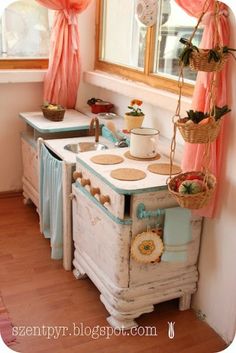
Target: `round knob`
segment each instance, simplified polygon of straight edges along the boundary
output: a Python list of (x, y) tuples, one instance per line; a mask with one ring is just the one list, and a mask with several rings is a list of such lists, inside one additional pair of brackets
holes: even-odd
[(96, 195), (100, 195), (100, 189), (95, 187), (92, 187), (90, 190), (91, 195), (95, 196)]
[(73, 174), (73, 178), (75, 182), (78, 178), (82, 178), (82, 173), (77, 171), (74, 171)]
[(91, 183), (89, 179), (86, 179), (82, 178), (81, 180), (81, 184), (83, 187), (87, 185), (90, 185)]
[(100, 203), (104, 205), (105, 203), (109, 203), (110, 205), (110, 197), (107, 195), (100, 195), (99, 199)]

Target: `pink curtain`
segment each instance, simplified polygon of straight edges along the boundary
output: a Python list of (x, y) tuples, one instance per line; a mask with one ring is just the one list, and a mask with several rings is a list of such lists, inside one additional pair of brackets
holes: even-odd
[(52, 103), (60, 104), (67, 108), (75, 108), (77, 94), (80, 78), (80, 66), (79, 43), (78, 16), (79, 13), (86, 9), (91, 0), (35, 0), (40, 4), (49, 9), (56, 10), (51, 37), (49, 61), (49, 67), (45, 77), (44, 86), (44, 99)]
[[(209, 89), (212, 76), (212, 73), (199, 72), (197, 78), (193, 96), (192, 109), (206, 112), (209, 111)], [(192, 144), (186, 143), (184, 153), (182, 165), (182, 171), (201, 170), (203, 154), (205, 146), (201, 144)], [(211, 158), (210, 170), (216, 177), (219, 181), (220, 169), (223, 163), (222, 151), (225, 134), (224, 128), (228, 118), (224, 117), (221, 131), (216, 141), (212, 143), (210, 148)], [(216, 29), (213, 13), (215, 0), (209, 0), (210, 6), (207, 13), (203, 16), (204, 32), (200, 47), (203, 48), (211, 48), (215, 46), (215, 33)], [(219, 35), (222, 44), (228, 45), (229, 37), (230, 36), (229, 29), (227, 6), (220, 2)], [(227, 102), (226, 65), (223, 70), (218, 73), (218, 79), (216, 99), (216, 106), (222, 106), (228, 103)], [(175, 0), (188, 14), (199, 18), (206, 0), (200, 0), (196, 1), (190, 0)], [(218, 194), (218, 186), (212, 202), (208, 206), (196, 212), (199, 215), (211, 218), (215, 216)]]

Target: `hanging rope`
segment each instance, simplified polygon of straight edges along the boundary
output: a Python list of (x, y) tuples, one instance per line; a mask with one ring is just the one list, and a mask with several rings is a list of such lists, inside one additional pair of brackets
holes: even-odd
[[(173, 171), (173, 165), (176, 147), (176, 138), (177, 126), (176, 122), (181, 119), (180, 115), (181, 109), (182, 90), (184, 83), (184, 77), (183, 72), (184, 66), (181, 61), (179, 68), (179, 76), (178, 81), (179, 95), (176, 109), (175, 114), (172, 118), (173, 126), (173, 136), (171, 141), (170, 152), (170, 174), (167, 183), (171, 180)], [(211, 73), (212, 76), (208, 96), (208, 103), (210, 119), (211, 118), (215, 119), (216, 109), (217, 82), (218, 73), (215, 71)], [(207, 189), (208, 182), (208, 178), (210, 174), (209, 168), (211, 160), (211, 143), (209, 138), (205, 145), (204, 152), (202, 160), (202, 166), (201, 170), (204, 175), (204, 179), (203, 182)], [(219, 31), (219, 4), (216, 0), (214, 6), (215, 32), (215, 43), (219, 45), (220, 40)], [(206, 0), (204, 4), (202, 12), (194, 29), (189, 41), (191, 43), (196, 32), (201, 22), (203, 17), (209, 9), (211, 3), (210, 0)]]

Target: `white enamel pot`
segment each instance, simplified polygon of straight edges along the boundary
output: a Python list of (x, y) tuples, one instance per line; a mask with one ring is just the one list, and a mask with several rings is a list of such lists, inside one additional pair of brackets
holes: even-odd
[(152, 128), (135, 128), (131, 130), (130, 143), (130, 153), (133, 157), (140, 158), (151, 158), (155, 157), (158, 153), (157, 147), (158, 149), (159, 130)]

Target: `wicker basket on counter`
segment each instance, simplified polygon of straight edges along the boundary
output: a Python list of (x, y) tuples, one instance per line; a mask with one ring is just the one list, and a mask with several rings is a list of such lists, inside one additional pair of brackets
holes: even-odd
[[(181, 173), (176, 176), (171, 178), (168, 183), (168, 190), (176, 200), (181, 207), (191, 209), (199, 209), (207, 205), (210, 201), (214, 193), (216, 186), (216, 177), (212, 174), (208, 174), (206, 175), (201, 172), (191, 171), (192, 172)], [(199, 177), (200, 175), (203, 179), (205, 184), (205, 191), (199, 193), (193, 194), (183, 194), (176, 191), (176, 184), (185, 180), (188, 175)]]
[(57, 122), (58, 121), (62, 121), (64, 119), (65, 111), (66, 111), (64, 107), (60, 107), (62, 108), (56, 110), (50, 109), (49, 109), (46, 107), (42, 106), (41, 108), (44, 116), (46, 119)]

